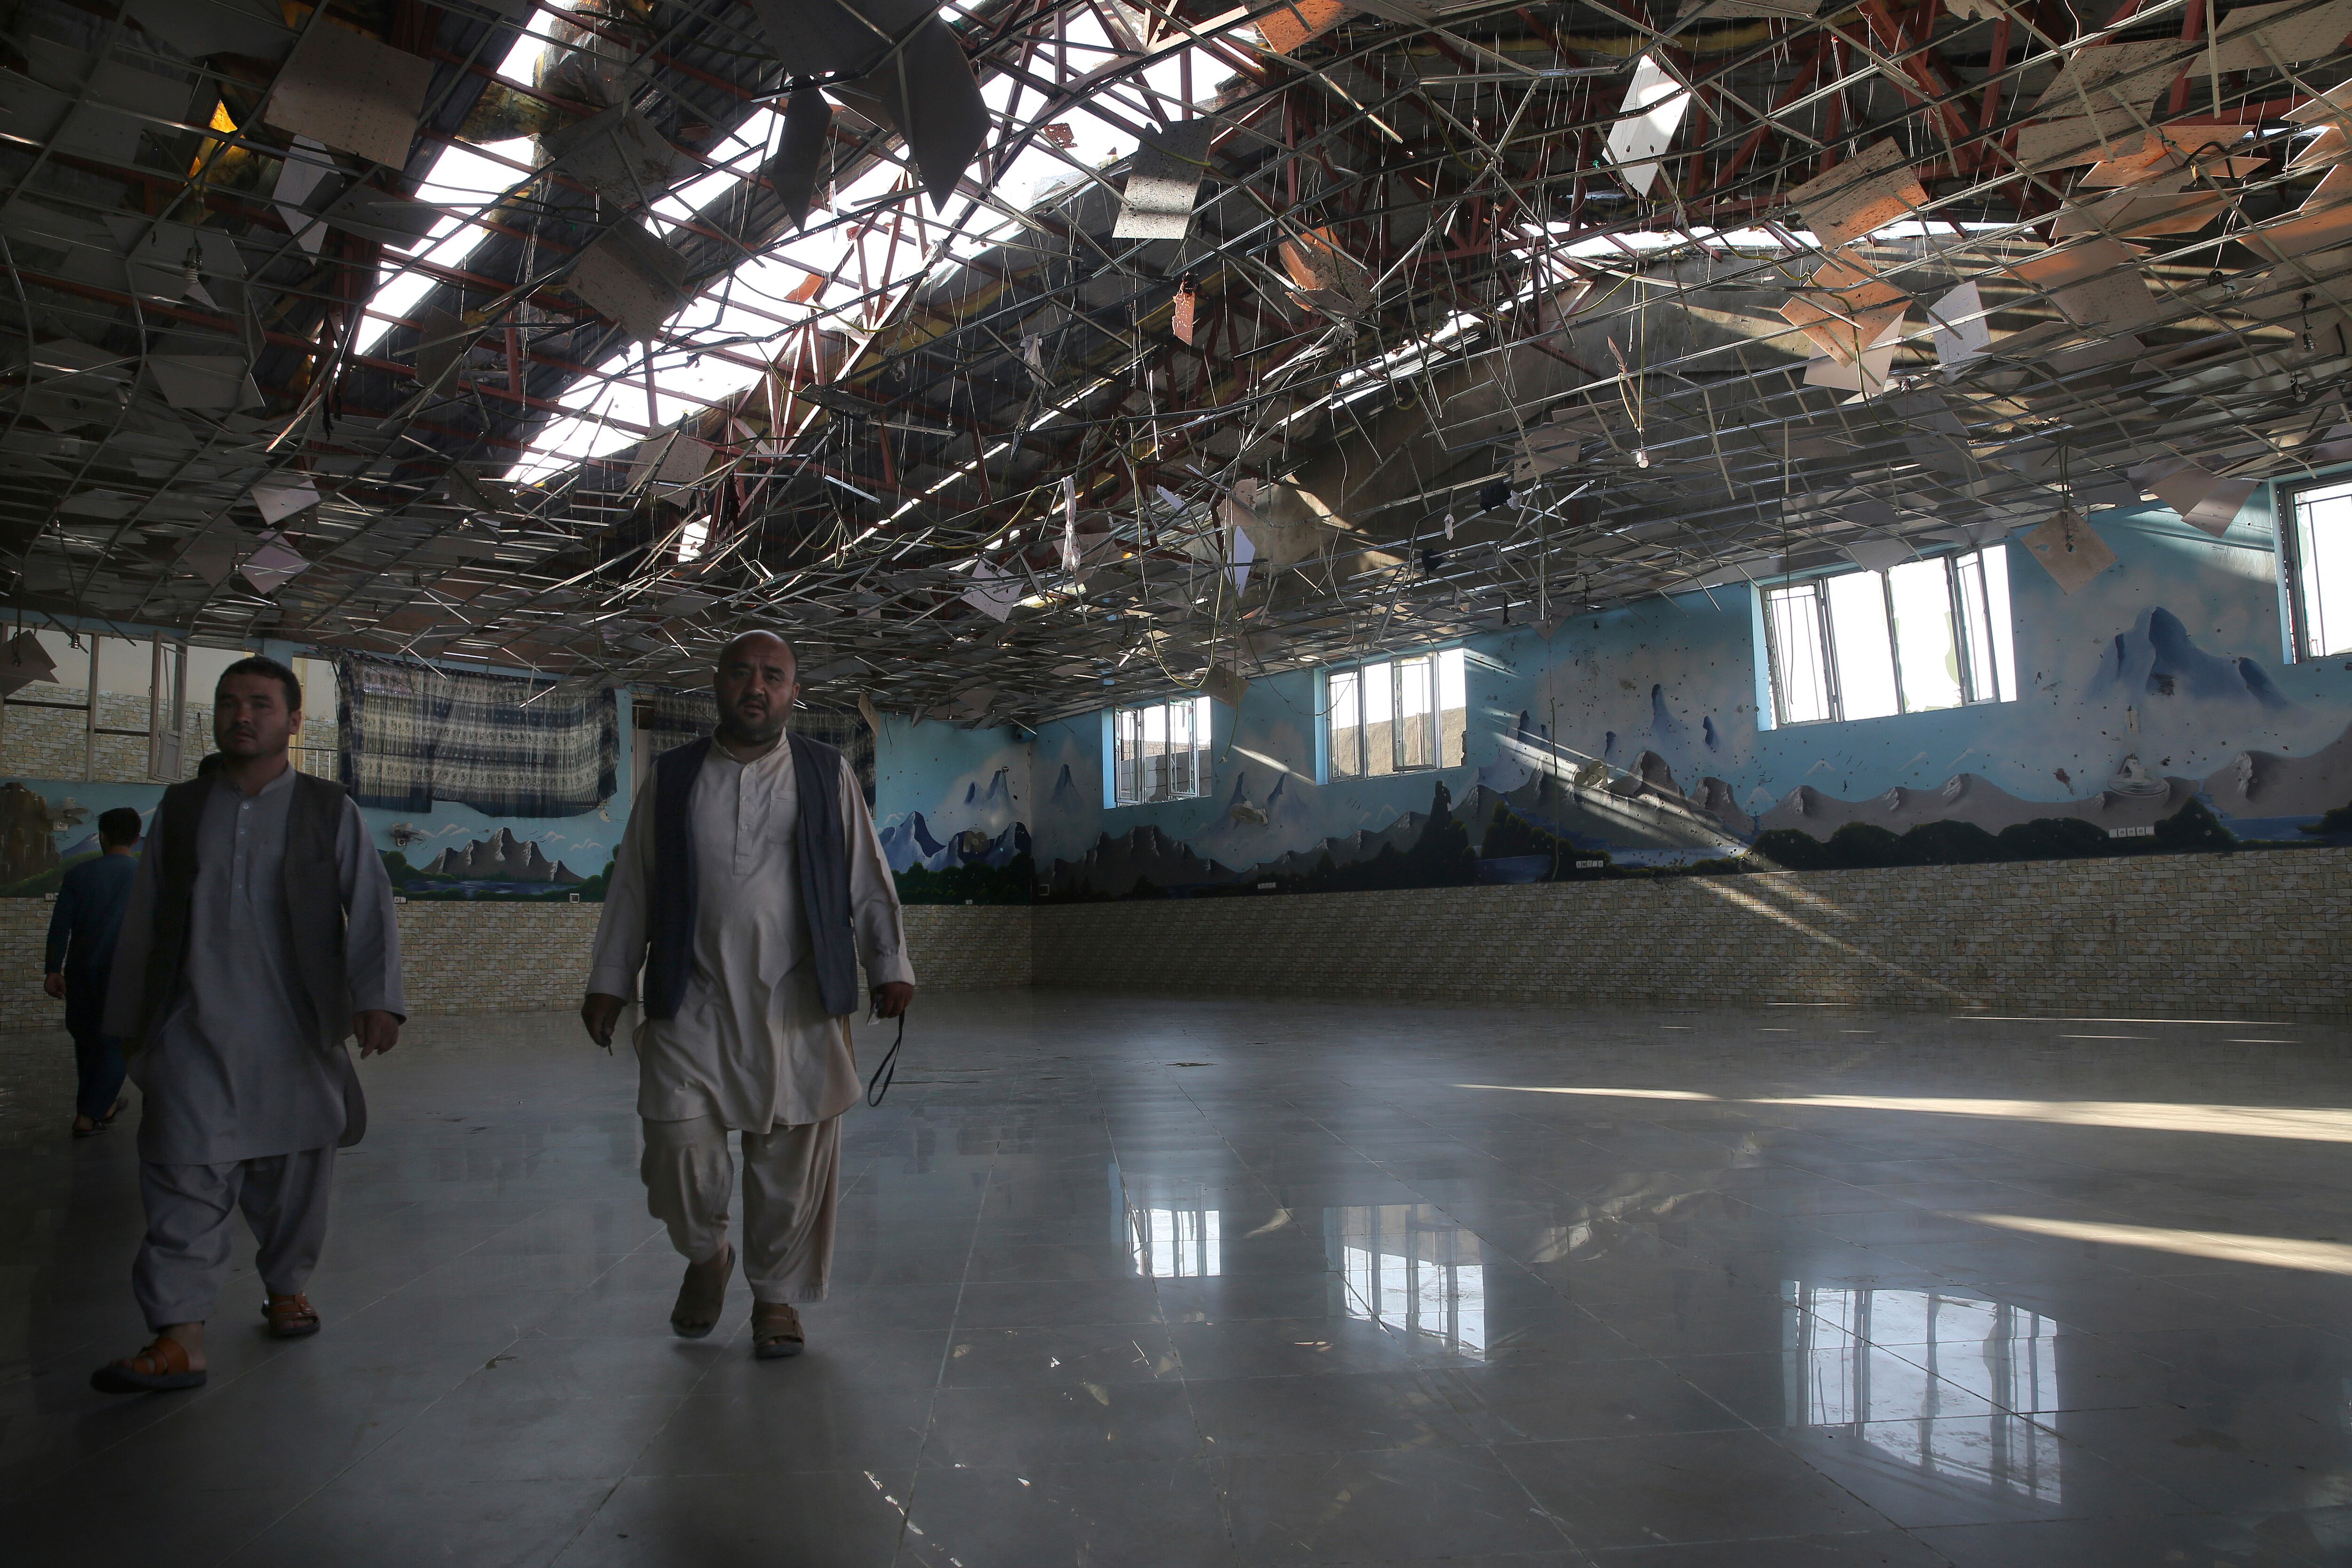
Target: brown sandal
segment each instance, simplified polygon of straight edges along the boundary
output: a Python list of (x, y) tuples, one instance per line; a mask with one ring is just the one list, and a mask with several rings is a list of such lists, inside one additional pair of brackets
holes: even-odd
[(760, 1359), (777, 1359), (792, 1357), (802, 1353), (805, 1345), (805, 1337), (794, 1306), (790, 1303), (755, 1302), (752, 1321), (755, 1358)]
[(320, 1320), (302, 1292), (285, 1295), (270, 1293), (261, 1310), (268, 1324), (268, 1331), (274, 1338), (293, 1339), (310, 1336), (320, 1331)]
[(702, 1264), (688, 1264), (669, 1321), (675, 1333), (683, 1338), (700, 1339), (711, 1334), (723, 1312), (725, 1297), (733, 1268), (734, 1256), (730, 1243), (723, 1253), (714, 1279)]
[(192, 1370), (185, 1348), (169, 1336), (160, 1335), (135, 1356), (98, 1368), (91, 1375), (91, 1387), (100, 1393), (121, 1394), (180, 1390), (202, 1386), (208, 1377), (205, 1370)]

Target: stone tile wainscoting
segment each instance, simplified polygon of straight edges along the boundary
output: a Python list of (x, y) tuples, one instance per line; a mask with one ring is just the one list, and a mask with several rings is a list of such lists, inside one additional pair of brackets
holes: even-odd
[[(522, 1012), (578, 1005), (602, 904), (530, 904), (434, 900), (399, 906), (406, 992), (414, 1016)], [(956, 990), (1016, 987), (1030, 984), (1030, 910), (1025, 907), (911, 906), (905, 910), (908, 945), (919, 981), (929, 989)], [(43, 946), (52, 905), (40, 899), (0, 899), (0, 1028), (61, 1027), (63, 1008), (41, 990)]]
[(1032, 983), (1033, 910), (1026, 906), (974, 906), (912, 905), (902, 910), (908, 951), (920, 985), (940, 990), (978, 990), (1028, 986)]
[(63, 1027), (63, 1004), (48, 999), (42, 989), (45, 939), (52, 908), (47, 900), (33, 899), (0, 899), (0, 1028)]
[[(1386, 999), (1738, 1005), (1817, 1002), (1922, 1008), (2005, 1008), (2066, 1015), (2340, 1015), (2352, 1011), (2352, 848), (1305, 896), (1154, 900), (1055, 907), (912, 906), (905, 910), (909, 946), (924, 986), (940, 991), (1010, 987), (1239, 992)], [(409, 1002), (417, 1015), (531, 1011), (576, 1005), (600, 906), (432, 902), (400, 907)], [(50, 906), (40, 900), (0, 900), (0, 1027), (56, 1026), (63, 1010), (40, 992), (41, 949)]]
[(398, 906), (404, 988), (412, 1015), (502, 1013), (577, 1008), (583, 992), (601, 903), (533, 904), (434, 900), (410, 902)]
[(1037, 987), (1470, 1001), (1654, 1003), (1706, 1006), (1834, 1001), (1884, 1007), (1990, 1008), (2082, 1016), (2338, 1015), (2352, 1007), (2352, 848), (2278, 851), (1323, 895), (1140, 901), (1036, 909), (1033, 973)]

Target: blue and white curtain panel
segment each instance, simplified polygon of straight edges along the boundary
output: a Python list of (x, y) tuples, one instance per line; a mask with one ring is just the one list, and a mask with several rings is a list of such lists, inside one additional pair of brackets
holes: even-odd
[(465, 805), (490, 816), (557, 817), (591, 813), (615, 793), (618, 742), (615, 700), (613, 691), (518, 678), (449, 671), (411, 663), (345, 656), (337, 663), (341, 780), (360, 805), (423, 813), (437, 803)]
[(713, 733), (716, 719), (715, 697), (709, 689), (685, 689), (638, 688), (632, 690), (633, 712), (649, 756), (656, 756), (675, 747)]
[[(638, 737), (651, 756), (712, 733), (717, 720), (714, 694), (707, 689), (635, 689), (633, 692), (633, 710), (637, 716)], [(788, 715), (788, 727), (840, 750), (848, 760), (870, 810), (876, 796), (875, 736), (859, 712), (799, 706)]]

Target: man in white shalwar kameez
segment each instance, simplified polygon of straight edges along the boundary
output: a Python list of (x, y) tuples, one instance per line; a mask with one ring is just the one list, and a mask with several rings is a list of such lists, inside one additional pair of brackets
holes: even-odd
[(688, 1265), (670, 1321), (681, 1337), (702, 1338), (719, 1322), (736, 1253), (728, 1235), (735, 1163), (727, 1135), (740, 1132), (744, 1166), (743, 1264), (754, 1297), (753, 1351), (763, 1359), (797, 1353), (804, 1342), (795, 1304), (824, 1299), (833, 1245), (841, 1118), (860, 1090), (847, 1017), (858, 1008), (855, 965), (864, 963), (876, 1017), (900, 1016), (915, 992), (893, 879), (855, 774), (839, 752), (782, 728), (799, 690), (793, 648), (773, 633), (750, 632), (727, 647), (714, 677), (719, 721), (714, 736), (663, 753), (632, 811), (600, 921), (583, 1021), (604, 1046), (645, 969), (645, 1016), (636, 1037), (648, 1205)]

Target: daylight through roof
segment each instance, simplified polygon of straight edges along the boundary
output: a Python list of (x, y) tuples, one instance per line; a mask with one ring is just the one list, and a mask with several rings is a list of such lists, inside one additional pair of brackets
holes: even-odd
[(16, 611), (230, 645), (254, 637), (614, 683), (688, 681), (743, 626), (789, 628), (816, 689), (964, 722), (1032, 723), (1119, 700), (1681, 592), (1976, 542), (2162, 494), (2192, 524), (2256, 481), (2347, 458), (2348, 0), (2158, 0), (2098, 12), (1990, 0), (1684, 0), (1682, 6), (1411, 3), (913, 5), (908, 0), (25, 0), (0, 46), (0, 260), (7, 269), (0, 541)]

